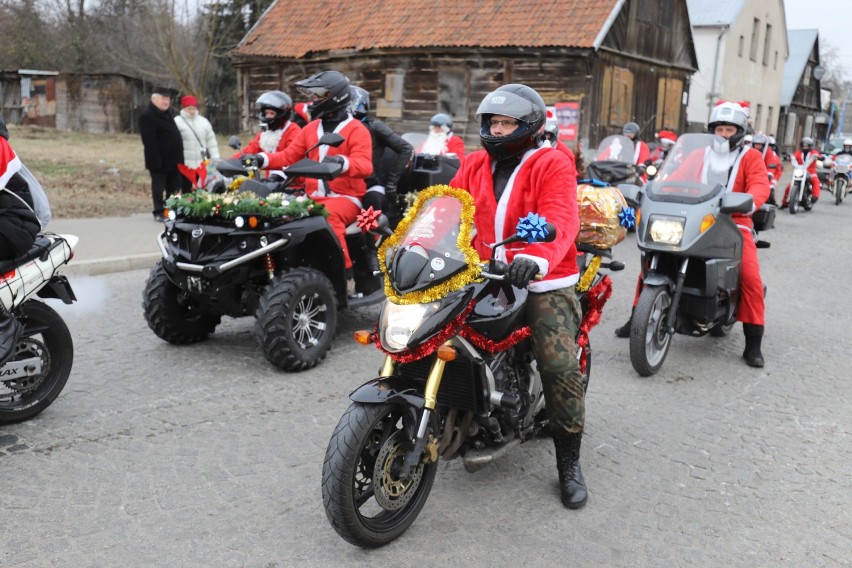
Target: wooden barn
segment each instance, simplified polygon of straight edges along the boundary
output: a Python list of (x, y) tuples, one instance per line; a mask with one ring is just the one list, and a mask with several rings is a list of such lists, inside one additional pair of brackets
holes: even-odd
[(575, 123), (569, 145), (595, 147), (604, 136), (619, 131), (628, 120), (640, 124), (643, 138), (650, 141), (661, 127), (682, 131), (690, 76), (698, 69), (685, 0), (558, 0), (482, 2), (475, 0), (436, 0), (427, 4), (398, 0), (300, 2), (277, 0), (231, 54), (238, 74), (239, 101), (245, 128), (256, 128), (254, 102), (264, 90), (282, 89), (299, 102), (293, 83), (325, 68), (339, 70), (371, 94), (372, 112), (399, 132), (425, 132), (430, 117), (440, 111), (454, 116), (454, 130), (471, 149), (480, 146), (475, 112), (483, 96), (503, 83), (524, 83), (538, 90), (547, 104), (556, 106), (561, 120)]

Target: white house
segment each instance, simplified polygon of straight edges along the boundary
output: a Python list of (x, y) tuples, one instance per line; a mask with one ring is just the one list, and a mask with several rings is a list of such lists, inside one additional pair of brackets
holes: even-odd
[(690, 86), (686, 117), (691, 130), (700, 130), (705, 127), (711, 110), (718, 99), (749, 101), (752, 128), (756, 131), (777, 132), (785, 63), (789, 53), (783, 0), (687, 0), (699, 70), (693, 77)]

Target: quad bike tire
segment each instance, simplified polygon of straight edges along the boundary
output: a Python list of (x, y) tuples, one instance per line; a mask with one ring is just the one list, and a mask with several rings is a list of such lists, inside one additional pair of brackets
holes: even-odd
[(292, 372), (302, 371), (314, 367), (325, 358), (331, 346), (337, 323), (337, 301), (333, 283), (321, 272), (313, 268), (299, 267), (277, 275), (262, 294), (257, 312), (256, 336), (267, 360), (281, 370)]
[(23, 332), (9, 361), (23, 360), (35, 357), (41, 359), (42, 371), (38, 376), (4, 380), (0, 381), (3, 393), (0, 397), (0, 425), (17, 423), (34, 417), (50, 405), (58, 396), (67, 382), (73, 365), (73, 341), (66, 324), (53, 308), (40, 301), (30, 300), (22, 305), (16, 312), (16, 316), (23, 325)]
[(147, 323), (157, 336), (171, 344), (182, 345), (196, 343), (209, 337), (221, 321), (221, 316), (204, 312), (192, 297), (173, 283), (169, 278), (161, 261), (151, 270), (144, 289), (142, 306)]
[(632, 319), (630, 339), (630, 357), (632, 365), (639, 375), (645, 377), (650, 376), (658, 372), (665, 360), (671, 344), (672, 336), (665, 329), (668, 310), (672, 308), (672, 298), (667, 286), (645, 286), (641, 293)]

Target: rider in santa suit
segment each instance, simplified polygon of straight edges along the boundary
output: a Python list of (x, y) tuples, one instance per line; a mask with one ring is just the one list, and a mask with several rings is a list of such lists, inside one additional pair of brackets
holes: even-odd
[[(817, 166), (816, 162), (821, 155), (819, 151), (815, 149), (813, 139), (809, 137), (803, 137), (800, 143), (800, 148), (792, 155), (791, 160), (794, 164), (804, 164), (808, 158), (813, 157), (811, 162), (807, 169), (808, 174), (810, 174), (812, 191), (812, 200), (815, 204), (820, 196), (821, 186), (816, 170)], [(781, 209), (787, 207), (787, 201), (792, 181), (787, 186), (782, 201)]]
[(770, 184), (771, 192), (767, 202), (773, 205), (777, 205), (772, 188), (775, 180), (779, 179), (783, 172), (783, 165), (780, 158), (770, 146), (768, 143), (768, 137), (762, 133), (758, 133), (753, 136), (752, 144), (752, 148), (762, 153), (768, 173), (772, 178), (773, 183)]
[[(475, 202), (474, 222), (476, 230), (472, 243), (482, 259), (490, 259), (493, 251), (489, 245), (514, 234), (517, 222), (531, 211), (543, 216), (556, 227), (558, 237), (553, 242), (530, 244), (520, 242), (496, 249), (496, 259), (509, 263), (508, 280), (516, 287), (529, 287), (524, 316), (533, 331), (531, 341), (542, 380), (550, 430), (554, 440), (562, 503), (567, 508), (576, 509), (586, 505), (588, 495), (579, 460), (585, 413), (584, 396), (585, 377), (580, 373), (575, 339), (582, 315), (573, 288), (578, 280), (577, 253), (574, 241), (579, 229), (579, 213), (576, 201), (576, 172), (566, 155), (541, 141), (545, 123), (546, 107), (539, 93), (525, 85), (508, 84), (487, 95), (478, 108), (476, 116), (481, 122), (480, 138), (484, 148), (466, 156), (450, 185), (468, 190)], [(543, 275), (541, 281), (531, 282), (537, 274)]]
[[(639, 138), (639, 134), (640, 128), (638, 124), (634, 122), (628, 122), (623, 127), (623, 135), (633, 141), (634, 145), (634, 159), (633, 163), (643, 167), (650, 158), (650, 150), (647, 144)], [(641, 176), (643, 183), (647, 182), (647, 177), (643, 172)]]
[[(290, 120), (292, 113), (292, 99), (285, 93), (281, 91), (270, 91), (260, 95), (255, 104), (261, 124), (261, 130), (247, 146), (231, 157), (238, 157), (242, 154), (273, 153), (285, 150), (298, 135), (301, 129), (296, 123)], [(279, 171), (267, 171), (267, 177), (276, 173), (283, 177), (283, 172)]]
[(365, 178), (373, 172), (371, 134), (364, 125), (350, 114), (350, 80), (338, 71), (329, 70), (318, 73), (296, 83), (298, 90), (312, 101), (307, 108), (313, 120), (304, 127), (294, 141), (283, 151), (272, 153), (261, 153), (256, 156), (243, 156), (243, 160), (259, 158), (263, 168), (280, 169), (296, 162), (305, 157), (305, 152), (316, 143), (325, 132), (336, 132), (346, 140), (336, 148), (323, 145), (311, 150), (307, 157), (314, 160), (341, 163), (344, 171), (338, 178), (329, 181), (305, 179), (305, 192), (308, 197), (325, 206), (329, 213), (328, 220), (343, 250), (347, 276), (351, 275), (352, 264), (345, 238), (346, 227), (355, 221), (362, 206), (361, 199), (366, 191)]

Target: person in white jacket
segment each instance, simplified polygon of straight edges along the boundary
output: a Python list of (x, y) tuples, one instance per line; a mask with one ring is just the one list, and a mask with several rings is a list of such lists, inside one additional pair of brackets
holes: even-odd
[(196, 97), (188, 95), (181, 98), (181, 111), (175, 118), (175, 122), (182, 136), (184, 152), (184, 163), (191, 168), (198, 168), (204, 159), (218, 160), (220, 157), (217, 140), (212, 126), (209, 121), (198, 112), (198, 105)]

